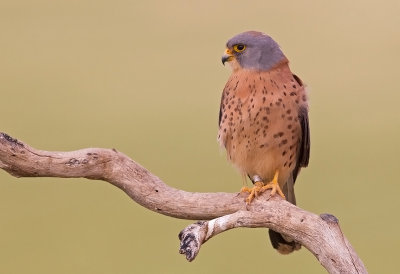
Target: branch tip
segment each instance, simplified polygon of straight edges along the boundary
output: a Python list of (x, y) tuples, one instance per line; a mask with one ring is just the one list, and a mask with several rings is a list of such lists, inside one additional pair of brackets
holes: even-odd
[(16, 139), (5, 133), (1, 132), (0, 133), (0, 139), (5, 139), (6, 141), (15, 145), (22, 146), (22, 147), (24, 146), (23, 143), (20, 142)]

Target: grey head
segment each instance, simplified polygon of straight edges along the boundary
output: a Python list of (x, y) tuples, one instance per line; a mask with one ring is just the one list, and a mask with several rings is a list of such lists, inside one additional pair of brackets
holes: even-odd
[(236, 60), (238, 65), (242, 68), (248, 69), (265, 70), (269, 70), (286, 58), (277, 43), (269, 36), (263, 33), (254, 31), (248, 31), (239, 34), (230, 39), (226, 44), (227, 48), (223, 57), (221, 58), (223, 63)]

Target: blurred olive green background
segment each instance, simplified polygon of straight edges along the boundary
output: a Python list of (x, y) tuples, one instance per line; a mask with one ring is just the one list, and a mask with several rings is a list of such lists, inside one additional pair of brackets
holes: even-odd
[[(49, 150), (73, 150), (86, 147), (116, 148), (133, 158), (172, 186), (190, 191), (212, 192), (216, 191), (237, 192), (242, 185), (240, 176), (227, 162), (216, 141), (217, 117), (221, 92), (230, 71), (222, 66), (220, 60), (227, 39), (240, 32), (252, 29), (267, 32), (278, 41), (291, 62), (291, 68), (310, 86), (311, 166), (303, 170), (296, 185), (299, 206), (315, 213), (332, 213), (339, 218), (343, 230), (371, 273), (395, 273), (398, 266), (400, 188), (398, 180), (400, 145), (399, 71), (400, 55), (400, 4), (398, 0), (380, 1), (182, 1), (115, 1), (59, 0), (17, 1), (1, 0), (0, 5), (0, 130), (37, 148)], [(0, 273), (324, 273), (323, 269), (306, 248), (289, 256), (278, 255), (270, 246), (266, 229), (238, 229), (224, 233), (206, 243), (194, 263), (188, 263), (178, 252), (178, 232), (192, 221), (172, 219), (149, 211), (136, 204), (120, 190), (104, 182), (78, 179), (34, 178), (17, 179), (0, 171)]]

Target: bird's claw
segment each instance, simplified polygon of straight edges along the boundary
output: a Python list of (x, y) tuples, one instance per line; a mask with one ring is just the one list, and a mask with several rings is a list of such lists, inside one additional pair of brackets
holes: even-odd
[(246, 199), (246, 204), (250, 204), (254, 198), (258, 196), (264, 192), (269, 189), (271, 189), (271, 192), (270, 197), (274, 196), (277, 193), (283, 198), (285, 199), (285, 196), (280, 187), (278, 183), (278, 171), (277, 171), (274, 176), (273, 180), (267, 184), (265, 185), (260, 181), (255, 182), (253, 187), (251, 188), (247, 187), (243, 187), (240, 192), (246, 192), (250, 193), (248, 197)]
[(265, 185), (261, 182), (255, 182), (253, 187), (251, 188), (247, 187), (243, 187), (240, 192), (246, 192), (250, 193), (248, 197), (246, 199), (246, 204), (250, 204), (253, 199), (258, 196), (266, 190), (263, 190), (264, 186)]

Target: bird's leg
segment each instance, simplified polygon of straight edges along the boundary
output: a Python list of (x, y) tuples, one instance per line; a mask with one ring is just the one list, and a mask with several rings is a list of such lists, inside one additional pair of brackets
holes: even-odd
[(276, 192), (278, 192), (278, 193), (281, 197), (285, 199), (285, 196), (282, 191), (278, 183), (279, 170), (278, 172), (278, 169), (275, 173), (272, 181), (262, 187), (261, 192), (261, 193), (268, 189), (271, 189), (271, 196), (275, 195)]
[(254, 179), (254, 185), (252, 188), (244, 187), (241, 190), (241, 192), (246, 192), (250, 193), (248, 197), (246, 199), (246, 204), (250, 204), (253, 199), (268, 189), (271, 189), (271, 196), (275, 195), (276, 191), (282, 198), (286, 198), (279, 186), (278, 181), (279, 171), (277, 170), (274, 175), (272, 181), (265, 185), (264, 184), (259, 176), (255, 176)]
[(249, 177), (251, 180), (253, 184), (253, 187), (250, 188), (246, 186), (241, 188), (241, 191), (239, 192), (246, 192), (250, 193), (257, 187), (262, 187), (264, 185), (260, 176), (256, 175), (251, 178), (249, 175)]

